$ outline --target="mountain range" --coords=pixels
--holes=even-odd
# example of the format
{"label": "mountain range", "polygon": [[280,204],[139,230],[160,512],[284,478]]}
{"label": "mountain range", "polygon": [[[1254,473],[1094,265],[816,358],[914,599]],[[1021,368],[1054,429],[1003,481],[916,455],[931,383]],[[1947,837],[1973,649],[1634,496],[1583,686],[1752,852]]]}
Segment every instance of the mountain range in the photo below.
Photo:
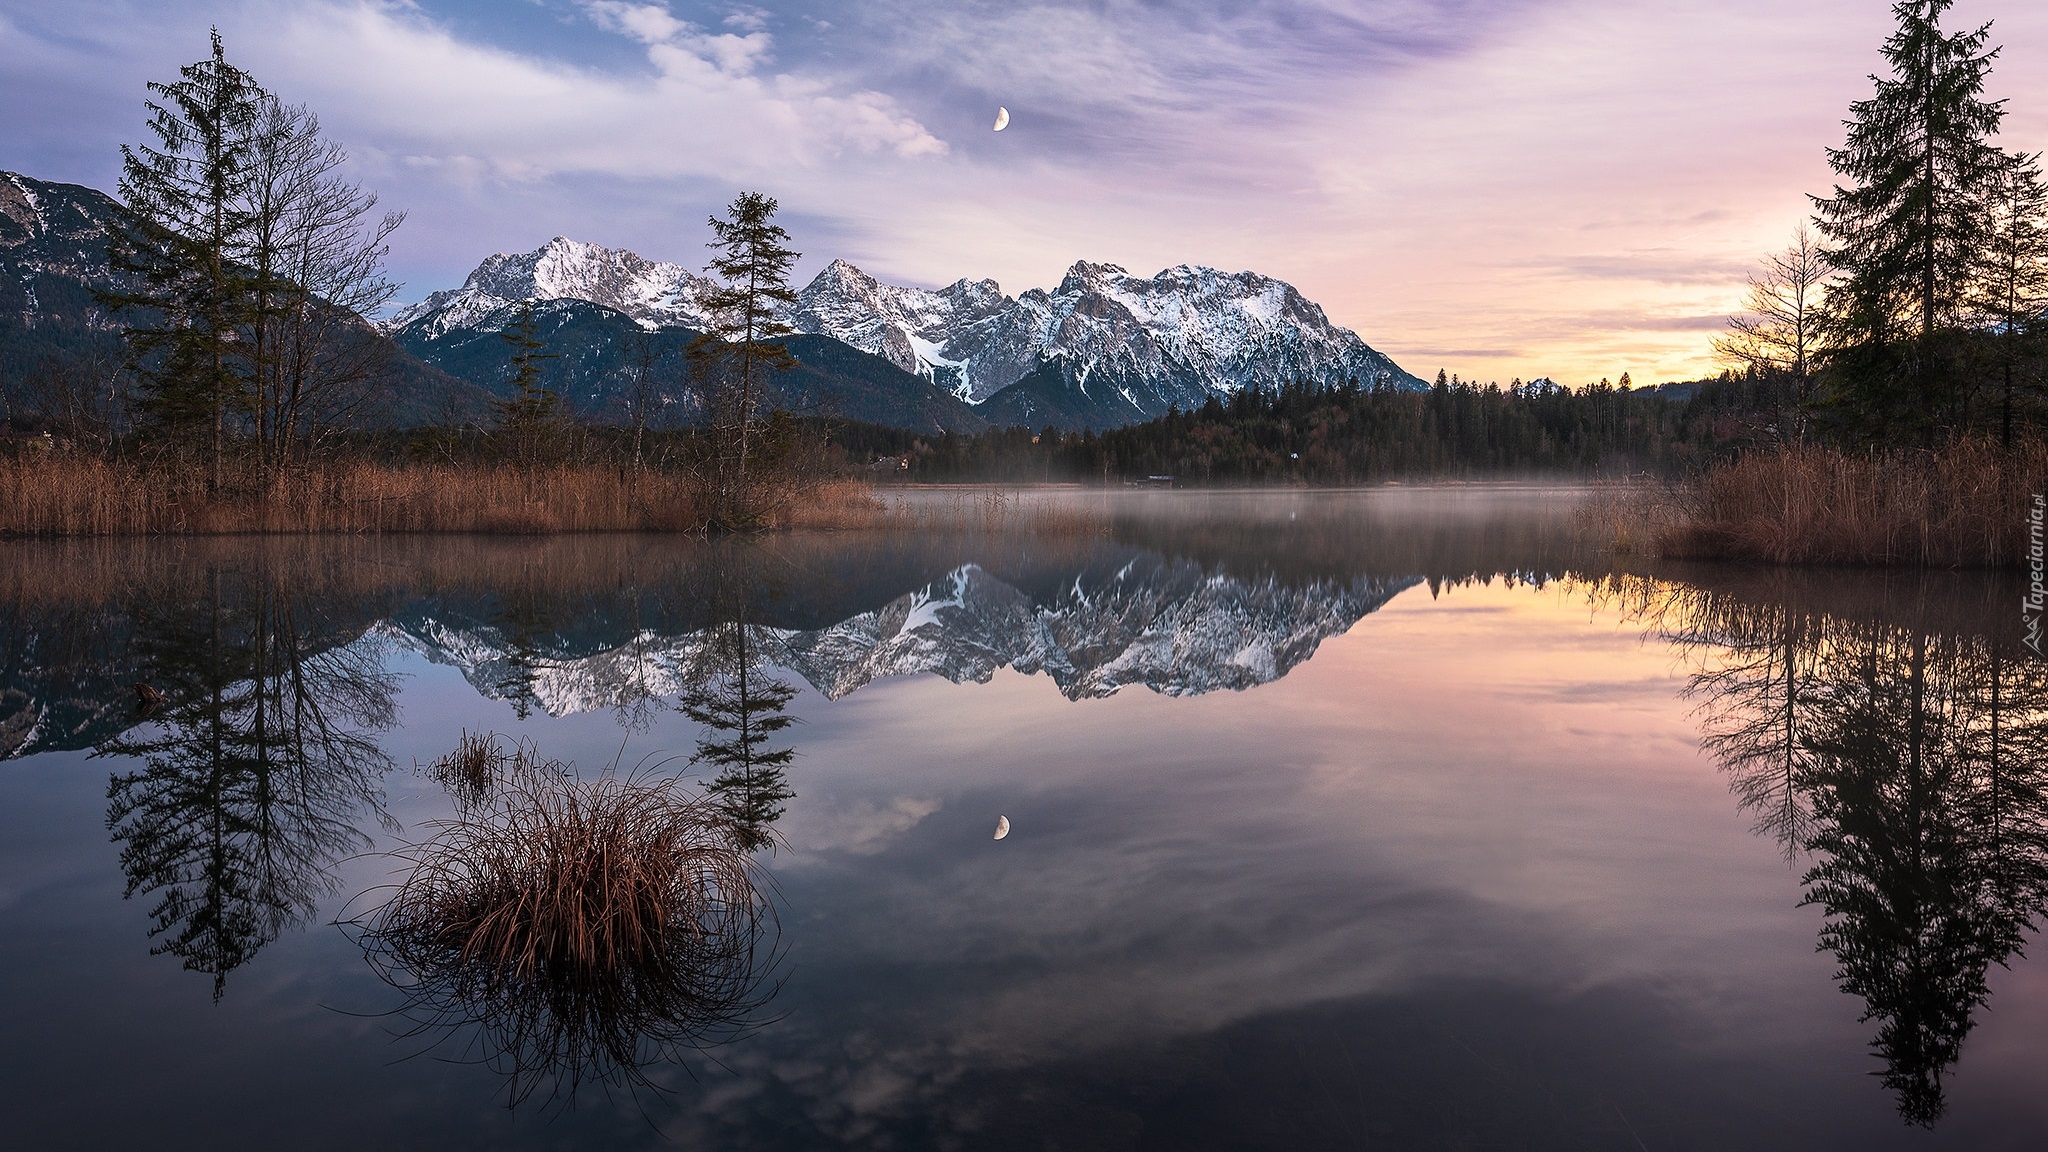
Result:
{"label": "mountain range", "polygon": [[[125,350],[120,333],[128,320],[109,314],[94,292],[128,287],[109,259],[108,240],[123,211],[114,199],[90,187],[39,180],[19,173],[0,171],[0,421],[35,412],[48,398],[38,395],[40,373],[65,363],[91,365],[96,374],[123,361]],[[425,423],[447,412],[480,413],[487,391],[389,347],[380,378],[372,383],[372,402],[364,407],[367,418],[398,425]],[[366,323],[359,334],[363,339],[388,343],[388,338]]]}
{"label": "mountain range", "polygon": [[[588,418],[601,420],[618,415],[624,371],[640,350],[632,338],[655,326],[654,351],[668,353],[671,369],[697,330],[639,323],[612,307],[578,298],[568,288],[654,316],[660,298],[634,298],[632,290],[662,283],[657,267],[635,257],[585,247],[562,263],[585,279],[571,283],[535,261],[491,260],[461,293],[444,293],[413,310],[437,311],[440,322],[364,329],[363,337],[389,343],[370,403],[356,417],[371,425],[402,426],[483,419],[489,399],[510,394],[509,346],[497,336],[520,302],[543,298],[539,326],[557,357],[544,362],[544,381]],[[95,291],[125,286],[108,257],[107,236],[120,219],[121,205],[98,190],[0,171],[0,422],[51,420],[42,375],[51,366],[88,364],[97,373],[123,360],[122,317],[111,316],[97,301]],[[923,431],[980,431],[988,424],[965,404],[881,359],[826,337],[806,336],[790,342],[799,364],[781,380],[781,400],[797,408]],[[490,293],[508,284],[529,286],[516,302]],[[671,370],[667,400],[682,401],[688,396]],[[440,308],[459,294],[455,309]]]}
{"label": "mountain range", "polygon": [[[1353,381],[1416,389],[1425,385],[1347,329],[1332,324],[1321,308],[1284,282],[1250,272],[1230,273],[1184,264],[1143,279],[1116,265],[1077,261],[1054,290],[1033,289],[1011,298],[992,280],[960,280],[937,291],[883,283],[844,260],[834,260],[801,289],[784,319],[800,335],[826,337],[875,356],[969,406],[983,424],[1104,428],[1156,417],[1172,407],[1195,408],[1211,397],[1298,381],[1335,385]],[[394,316],[390,326],[401,342],[434,364],[436,344],[456,332],[500,332],[523,305],[576,299],[603,307],[647,331],[706,328],[702,300],[711,283],[681,265],[651,261],[634,253],[557,237],[530,253],[490,255],[455,289],[439,291]]]}
{"label": "mountain range", "polygon": [[[923,431],[972,433],[993,426],[1112,428],[1250,389],[1294,382],[1423,385],[1286,283],[1258,274],[1179,265],[1145,279],[1115,265],[1076,261],[1056,287],[1006,295],[995,281],[962,279],[937,290],[883,283],[844,260],[833,260],[802,288],[784,317],[796,334],[786,339],[801,366],[779,382],[779,401],[792,408]],[[395,344],[382,409],[387,422],[406,424],[480,416],[485,398],[508,393],[510,347],[499,336],[523,310],[531,310],[554,358],[543,363],[544,381],[590,419],[616,418],[638,363],[658,363],[654,388],[666,412],[688,423],[691,405],[680,351],[711,324],[702,304],[711,282],[686,267],[559,236],[531,252],[492,254],[459,287],[433,292],[379,326]],[[119,204],[94,189],[0,172],[0,390],[10,400],[36,363],[52,355],[119,357],[119,324],[94,302],[93,291],[116,284],[105,241]]]}

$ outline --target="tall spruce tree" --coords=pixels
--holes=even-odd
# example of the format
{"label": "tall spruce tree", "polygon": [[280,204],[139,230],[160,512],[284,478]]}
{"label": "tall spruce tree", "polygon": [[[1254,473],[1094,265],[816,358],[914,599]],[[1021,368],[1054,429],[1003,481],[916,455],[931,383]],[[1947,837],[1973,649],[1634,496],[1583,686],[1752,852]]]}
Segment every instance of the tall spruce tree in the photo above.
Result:
{"label": "tall spruce tree", "polygon": [[2013,436],[2016,403],[2038,388],[2041,365],[2029,352],[2038,349],[2048,308],[2048,186],[2044,186],[2038,155],[2012,154],[1987,187],[1989,233],[1980,282],[1982,311],[1993,327],[1995,344],[2001,444],[2010,448]]}
{"label": "tall spruce tree", "polygon": [[2004,160],[1990,141],[2003,119],[2002,101],[1984,101],[1982,91],[1997,49],[1986,49],[1991,24],[1955,34],[1943,30],[1940,20],[1954,0],[1902,0],[1893,7],[1899,26],[1882,48],[1893,75],[1873,78],[1875,94],[1852,104],[1845,145],[1827,154],[1841,180],[1830,197],[1813,197],[1817,225],[1828,242],[1827,257],[1842,278],[1830,295],[1835,378],[1847,416],[1865,432],[1911,433],[1928,440],[1941,422],[1954,418],[1966,377],[1962,364],[1963,334],[1986,231],[1982,189]]}
{"label": "tall spruce tree", "polygon": [[558,449],[566,421],[558,394],[542,384],[542,362],[560,355],[547,352],[530,305],[522,306],[511,324],[499,334],[511,349],[510,357],[512,396],[490,402],[501,444],[516,462],[529,467],[546,462]]}
{"label": "tall spruce tree", "polygon": [[793,330],[779,319],[782,309],[795,302],[788,271],[801,254],[787,247],[790,235],[773,221],[777,200],[747,191],[730,203],[725,218],[709,218],[714,237],[709,246],[719,251],[707,268],[721,284],[701,297],[700,303],[710,319],[707,332],[689,348],[712,437],[718,520],[728,528],[750,528],[759,517],[750,471],[763,422],[763,408],[775,375],[796,365],[795,358],[778,339]]}
{"label": "tall spruce tree", "polygon": [[247,274],[235,255],[248,224],[247,198],[254,134],[266,94],[246,72],[226,62],[221,36],[213,31],[211,57],[182,68],[178,81],[148,83],[148,131],[156,143],[122,147],[123,169],[118,188],[128,210],[109,247],[117,266],[133,275],[135,288],[103,298],[111,307],[142,313],[126,334],[143,389],[138,413],[147,421],[180,440],[207,442],[210,485],[221,487],[227,418],[244,401],[249,382],[237,362],[239,330],[248,318]]}

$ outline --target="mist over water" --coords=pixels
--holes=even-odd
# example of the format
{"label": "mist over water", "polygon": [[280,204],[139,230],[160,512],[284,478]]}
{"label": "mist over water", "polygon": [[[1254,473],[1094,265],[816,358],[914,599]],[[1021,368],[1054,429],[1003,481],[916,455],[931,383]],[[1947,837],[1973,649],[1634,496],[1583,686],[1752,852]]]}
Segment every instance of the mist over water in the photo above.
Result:
{"label": "mist over water", "polygon": [[[0,1093],[22,1146],[741,1147],[2029,1148],[2043,1123],[2048,981],[2026,953],[2048,891],[2048,672],[2022,648],[2019,584],[2001,575],[1812,572],[1736,567],[1617,570],[1574,530],[1581,490],[1506,486],[1346,492],[901,493],[930,514],[920,530],[702,542],[645,536],[9,543],[0,552],[0,1011],[10,1022]],[[672,774],[750,829],[780,926],[757,1014],[703,1046],[651,1050],[635,1081],[507,1106],[508,1078],[462,1029],[423,1036],[345,925],[386,900],[398,866],[380,853],[431,838],[463,800],[430,766],[468,732],[495,731],[595,777],[608,765]]]}

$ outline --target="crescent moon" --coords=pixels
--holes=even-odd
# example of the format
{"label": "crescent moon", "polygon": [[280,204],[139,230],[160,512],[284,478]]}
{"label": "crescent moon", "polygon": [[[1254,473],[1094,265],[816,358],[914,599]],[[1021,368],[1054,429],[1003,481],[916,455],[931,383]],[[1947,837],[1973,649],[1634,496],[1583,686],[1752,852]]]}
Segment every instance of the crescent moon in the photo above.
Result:
{"label": "crescent moon", "polygon": [[1006,837],[1010,830],[1010,823],[1006,816],[999,816],[998,822],[992,839],[996,840],[1000,840]]}
{"label": "crescent moon", "polygon": [[1005,129],[1010,121],[1010,115],[1006,107],[999,107],[997,115],[994,123],[993,130],[999,132]]}

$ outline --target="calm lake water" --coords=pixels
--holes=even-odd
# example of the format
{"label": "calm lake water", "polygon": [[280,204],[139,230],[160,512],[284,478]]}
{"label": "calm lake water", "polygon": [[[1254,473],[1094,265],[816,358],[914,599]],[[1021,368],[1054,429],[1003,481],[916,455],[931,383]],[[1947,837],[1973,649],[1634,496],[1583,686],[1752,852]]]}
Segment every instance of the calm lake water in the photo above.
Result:
{"label": "calm lake water", "polygon": [[[2025,648],[2019,584],[2010,577],[1654,567],[1623,574],[1571,546],[1572,492],[1468,489],[1225,496],[1150,491],[1089,498],[934,496],[930,530],[707,542],[641,538],[11,543],[0,547],[0,1138],[12,1148],[1417,1148],[1730,1149],[2037,1148],[2048,1125],[2048,966],[2026,957],[2048,890],[2048,667]],[[549,1058],[549,1004],[481,1004],[367,953],[364,930],[405,870],[390,852],[430,841],[460,809],[431,766],[467,732],[493,731],[596,777],[610,764],[704,788],[719,765],[689,759],[723,734],[680,708],[768,727],[746,779],[779,928],[750,977],[748,1008],[676,1047],[645,1042],[633,1069]]]}

